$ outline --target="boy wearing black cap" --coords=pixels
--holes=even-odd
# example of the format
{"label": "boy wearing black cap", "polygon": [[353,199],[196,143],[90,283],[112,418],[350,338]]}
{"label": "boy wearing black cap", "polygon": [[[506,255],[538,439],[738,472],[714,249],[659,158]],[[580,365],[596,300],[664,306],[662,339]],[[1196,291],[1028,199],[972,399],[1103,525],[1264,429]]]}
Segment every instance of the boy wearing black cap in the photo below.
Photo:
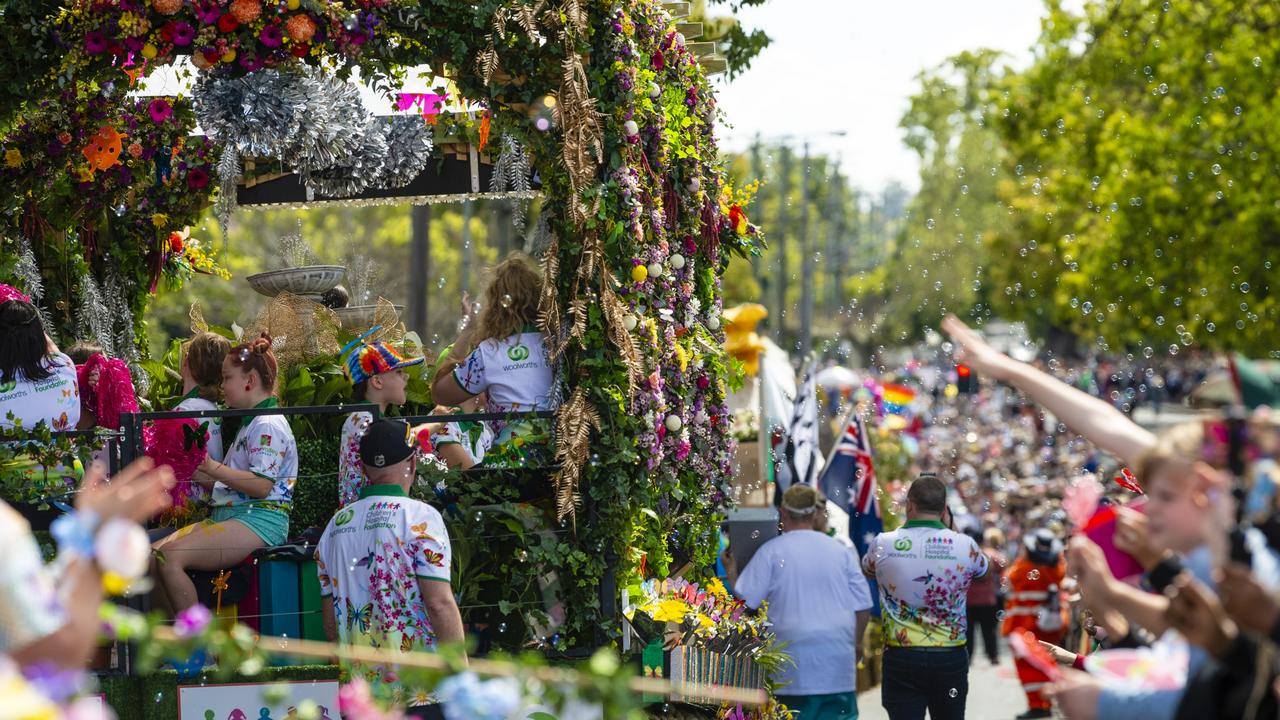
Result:
{"label": "boy wearing black cap", "polygon": [[[414,479],[417,460],[412,429],[402,421],[382,419],[372,422],[360,441],[359,454],[370,483],[361,489],[359,499],[339,511],[326,527],[316,550],[326,632],[330,639],[347,644],[426,652],[441,644],[460,644],[464,639],[462,621],[450,584],[450,541],[441,514],[429,505],[407,496]],[[352,676],[366,678],[377,695],[393,702],[419,706],[431,701],[424,695],[416,699],[394,680],[395,667],[349,664]]]}

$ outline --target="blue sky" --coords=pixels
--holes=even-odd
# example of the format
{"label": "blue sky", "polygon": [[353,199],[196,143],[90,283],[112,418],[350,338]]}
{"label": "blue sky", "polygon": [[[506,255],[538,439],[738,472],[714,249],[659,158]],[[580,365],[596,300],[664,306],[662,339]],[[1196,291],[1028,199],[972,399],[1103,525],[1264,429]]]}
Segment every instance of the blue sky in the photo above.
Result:
{"label": "blue sky", "polygon": [[[744,9],[739,18],[746,28],[765,28],[774,41],[755,61],[751,69],[730,83],[719,79],[719,105],[729,126],[721,130],[724,149],[744,150],[758,132],[764,137],[786,134],[811,136],[812,148],[841,156],[843,170],[860,188],[875,190],[894,179],[913,189],[918,185],[918,162],[904,145],[898,123],[917,84],[916,74],[963,50],[985,47],[1007,52],[1009,64],[1019,68],[1030,62],[1030,47],[1038,36],[1043,4],[1038,0],[771,0],[761,7]],[[820,137],[835,130],[847,131],[844,138]]]}

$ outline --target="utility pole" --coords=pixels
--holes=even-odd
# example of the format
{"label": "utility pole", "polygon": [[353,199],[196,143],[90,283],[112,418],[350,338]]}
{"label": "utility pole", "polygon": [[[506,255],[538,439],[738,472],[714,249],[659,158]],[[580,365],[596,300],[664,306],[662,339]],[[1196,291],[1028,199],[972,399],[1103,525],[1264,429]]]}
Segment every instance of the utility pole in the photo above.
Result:
{"label": "utility pole", "polygon": [[800,358],[808,358],[813,346],[812,337],[812,328],[814,304],[814,260],[811,240],[809,236],[809,207],[810,163],[809,144],[807,140],[804,144],[803,163],[801,178],[800,207],[801,214],[800,235],[802,262],[800,325]]}
{"label": "utility pole", "polygon": [[831,179],[828,184],[827,209],[825,213],[827,224],[827,239],[823,274],[824,278],[823,288],[825,292],[824,305],[824,313],[831,313],[839,304],[839,285],[843,277],[843,267],[842,252],[844,225],[844,179],[840,173],[840,163],[837,158],[832,173]]}
{"label": "utility pole", "polygon": [[411,232],[408,310],[408,327],[426,342],[429,336],[427,315],[430,269],[430,205],[416,205],[411,208]]}
{"label": "utility pole", "polygon": [[[753,182],[762,176],[763,168],[761,161],[761,147],[758,133],[751,149],[751,173]],[[763,270],[760,256],[754,254],[751,259],[753,276],[760,287],[762,295],[767,291],[767,279],[763,277]],[[754,219],[756,223],[762,226],[764,221],[761,210],[763,204],[758,196],[753,197],[750,207],[746,209],[749,217]]]}
{"label": "utility pole", "polygon": [[471,285],[471,269],[473,257],[473,253],[470,222],[473,216],[473,201],[464,200],[462,204],[462,231],[463,251],[461,261],[461,292],[469,292]]}
{"label": "utility pole", "polygon": [[772,312],[777,319],[776,329],[779,342],[784,343],[786,308],[786,289],[788,284],[787,235],[790,229],[788,225],[789,219],[788,199],[792,161],[791,149],[785,143],[781,147],[781,177],[779,185],[779,208],[777,222],[778,231],[774,236],[775,241],[774,246],[777,257],[777,263],[775,289],[775,306]]}

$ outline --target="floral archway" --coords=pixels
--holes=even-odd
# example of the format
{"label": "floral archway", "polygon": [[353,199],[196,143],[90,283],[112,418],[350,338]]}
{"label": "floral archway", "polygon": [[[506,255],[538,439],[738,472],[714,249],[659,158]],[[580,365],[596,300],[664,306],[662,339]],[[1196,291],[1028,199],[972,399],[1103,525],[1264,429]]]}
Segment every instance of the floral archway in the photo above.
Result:
{"label": "floral archway", "polygon": [[311,66],[343,79],[358,65],[363,82],[392,94],[407,68],[423,65],[451,78],[467,99],[488,109],[481,133],[508,136],[526,149],[541,179],[551,243],[543,258],[547,277],[541,323],[561,361],[566,392],[557,420],[559,472],[555,479],[560,517],[575,528],[570,542],[544,546],[528,564],[560,572],[572,611],[569,634],[581,638],[610,622],[612,608],[600,608],[598,584],[612,565],[625,585],[645,573],[662,576],[687,560],[703,567],[715,558],[717,521],[726,502],[732,451],[725,397],[731,372],[722,348],[720,275],[730,255],[749,253],[756,234],[726,193],[713,132],[715,101],[704,72],[673,21],[657,2],[398,0],[110,0],[83,0],[60,12],[36,45],[63,54],[47,75],[27,79],[30,91],[0,143],[0,211],[5,219],[0,274],[38,297],[53,326],[64,334],[110,335],[121,349],[135,347],[143,334],[92,309],[125,309],[139,323],[155,286],[212,266],[203,249],[173,239],[213,201],[221,146],[189,135],[195,121],[189,99],[131,98],[126,91],[141,74],[185,55],[209,78]]}

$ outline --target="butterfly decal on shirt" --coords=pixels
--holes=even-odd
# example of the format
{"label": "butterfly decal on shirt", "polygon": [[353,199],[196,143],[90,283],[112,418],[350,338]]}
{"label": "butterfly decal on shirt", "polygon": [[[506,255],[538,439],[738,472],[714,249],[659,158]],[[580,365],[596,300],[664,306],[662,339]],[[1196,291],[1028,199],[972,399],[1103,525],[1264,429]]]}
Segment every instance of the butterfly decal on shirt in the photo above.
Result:
{"label": "butterfly decal on shirt", "polygon": [[428,540],[435,540],[428,532],[429,524],[425,522],[418,524],[410,525],[410,529],[414,534],[417,539]]}
{"label": "butterfly decal on shirt", "polygon": [[423,555],[427,563],[436,567],[443,567],[444,554],[428,549],[423,549]]}
{"label": "butterfly decal on shirt", "polygon": [[207,431],[208,425],[208,421],[199,425],[183,424],[183,442],[184,450],[188,452],[197,447],[202,450],[206,449],[208,437]]}
{"label": "butterfly decal on shirt", "polygon": [[63,398],[69,398],[73,397],[74,393],[74,389],[62,389],[61,392]]}
{"label": "butterfly decal on shirt", "polygon": [[400,648],[401,652],[411,652],[413,649],[413,637],[407,634],[403,634]]}
{"label": "butterfly decal on shirt", "polygon": [[358,626],[361,633],[368,633],[371,622],[372,610],[372,604],[368,603],[357,610],[350,600],[346,598],[347,622],[347,627],[349,631],[353,625]]}
{"label": "butterfly decal on shirt", "polygon": [[70,425],[67,413],[66,412],[62,412],[59,418],[55,419],[53,424],[55,430],[66,430]]}

